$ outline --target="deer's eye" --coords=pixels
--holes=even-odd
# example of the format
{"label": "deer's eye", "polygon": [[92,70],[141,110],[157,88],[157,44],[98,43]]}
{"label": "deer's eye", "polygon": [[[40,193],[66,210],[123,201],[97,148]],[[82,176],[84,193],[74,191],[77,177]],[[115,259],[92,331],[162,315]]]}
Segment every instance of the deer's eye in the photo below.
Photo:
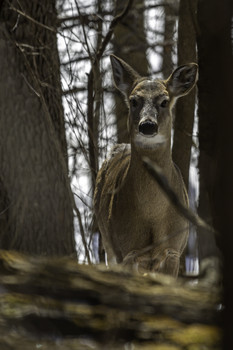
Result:
{"label": "deer's eye", "polygon": [[168,106],[168,102],[170,102],[166,99],[165,99],[161,102],[160,106],[163,108],[166,108]]}
{"label": "deer's eye", "polygon": [[130,103],[132,107],[133,108],[134,108],[138,107],[139,101],[138,103],[138,99],[134,98],[132,98],[130,99]]}

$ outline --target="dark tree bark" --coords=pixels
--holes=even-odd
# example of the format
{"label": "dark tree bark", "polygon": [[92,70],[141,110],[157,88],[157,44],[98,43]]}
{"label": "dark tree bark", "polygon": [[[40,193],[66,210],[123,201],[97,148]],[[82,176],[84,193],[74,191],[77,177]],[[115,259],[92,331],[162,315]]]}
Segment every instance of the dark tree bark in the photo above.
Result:
{"label": "dark tree bark", "polygon": [[2,6],[0,14],[0,65],[1,69],[0,80],[0,180],[1,206],[0,241],[0,247],[6,249],[12,249],[33,254],[54,255],[70,255],[75,254],[75,245],[73,229],[73,220],[72,197],[68,177],[65,133],[61,95],[61,90],[56,35],[56,12],[55,1],[39,1],[23,0],[19,1],[5,1]]}
{"label": "dark tree bark", "polygon": [[[188,189],[189,181],[189,172],[191,152],[192,142],[192,137],[194,118],[195,96],[195,88],[189,95],[177,101],[175,114],[176,114],[174,125],[174,136],[172,154],[174,162],[176,163],[181,171],[186,186]],[[178,36],[178,66],[189,62],[196,62],[196,41],[195,18],[197,0],[180,0]]]}
{"label": "dark tree bark", "polygon": [[217,241],[223,255],[223,267],[225,307],[223,320],[224,336],[223,350],[233,349],[233,323],[232,319],[233,309],[232,294],[233,296],[233,282],[231,277],[232,273],[233,257],[232,251],[233,241],[232,205],[233,191],[233,163],[232,159],[233,141],[232,135],[233,125],[232,110],[233,112],[233,89],[232,85],[233,77],[233,66],[231,28],[232,20],[233,4],[231,0],[224,0],[220,2],[216,0],[210,0],[198,1],[198,18],[200,30],[198,40],[198,45],[200,72],[199,89],[199,113],[200,166],[201,194],[205,198],[199,197],[208,206],[213,219],[214,226],[218,232]]}
{"label": "dark tree bark", "polygon": [[[212,224],[213,214],[211,206],[213,199],[213,192],[216,169],[216,156],[219,145],[217,141],[219,132],[218,125],[218,121],[219,117],[224,118],[221,113],[217,115],[216,103],[219,103],[219,92],[220,88],[217,76],[219,76],[218,63],[219,52],[215,40],[218,30],[218,26],[212,22],[216,20],[212,17],[214,14],[213,6],[207,0],[202,3],[198,2],[198,20],[199,30],[197,43],[198,45],[199,68],[200,72],[198,86],[198,92],[199,104],[198,108],[199,124],[199,148],[200,152],[199,161],[200,189],[199,206],[198,211],[200,216],[206,220],[210,224]],[[217,249],[214,236],[211,232],[201,229],[198,232],[198,237],[199,253],[200,259],[217,254]],[[220,128],[224,127],[224,123]],[[221,18],[220,23],[223,23]]]}
{"label": "dark tree bark", "polygon": [[[88,135],[89,157],[89,164],[91,172],[92,190],[92,197],[94,192],[96,177],[99,168],[98,163],[98,146],[99,130],[98,130],[100,118],[102,101],[102,93],[103,95],[102,86],[102,79],[100,69],[100,60],[95,60],[95,64],[93,66],[88,78],[88,111],[87,115],[88,123]],[[95,52],[98,52],[102,44],[103,34],[102,32],[103,22],[99,20],[96,35]],[[102,0],[98,0],[96,6],[96,11],[100,17],[102,15]],[[93,59],[91,56],[90,58],[92,61]]]}
{"label": "dark tree bark", "polygon": [[[114,51],[115,54],[124,60],[134,68],[140,75],[145,76],[148,74],[148,64],[146,56],[147,43],[144,28],[144,0],[135,0],[134,4],[128,14],[119,25],[115,28],[113,41]],[[119,91],[115,91],[115,100],[116,106],[115,111],[116,115],[117,131],[118,143],[125,143],[129,142],[129,136],[127,126],[127,120],[128,110]],[[121,12],[125,5],[124,1],[117,0],[116,5],[116,9],[117,13]]]}

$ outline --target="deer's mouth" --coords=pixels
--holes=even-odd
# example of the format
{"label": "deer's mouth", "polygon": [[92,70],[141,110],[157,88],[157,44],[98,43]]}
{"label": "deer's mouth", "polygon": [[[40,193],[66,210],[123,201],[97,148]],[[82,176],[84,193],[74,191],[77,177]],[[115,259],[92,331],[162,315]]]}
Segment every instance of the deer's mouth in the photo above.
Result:
{"label": "deer's mouth", "polygon": [[148,120],[144,121],[139,124],[139,133],[144,136],[148,137],[152,137],[156,135],[158,132],[158,124],[152,121]]}

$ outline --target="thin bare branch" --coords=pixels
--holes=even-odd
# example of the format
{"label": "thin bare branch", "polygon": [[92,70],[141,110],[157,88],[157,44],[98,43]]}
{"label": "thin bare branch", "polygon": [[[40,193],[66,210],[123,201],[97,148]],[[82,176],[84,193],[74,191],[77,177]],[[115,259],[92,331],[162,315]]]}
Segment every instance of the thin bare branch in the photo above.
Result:
{"label": "thin bare branch", "polygon": [[18,9],[13,6],[10,6],[10,9],[16,12],[20,15],[26,18],[32,22],[38,25],[43,28],[53,32],[57,32],[56,29],[55,29],[44,24],[36,20],[24,12]]}
{"label": "thin bare branch", "polygon": [[85,234],[82,222],[81,214],[75,202],[75,200],[73,200],[73,206],[75,213],[76,213],[79,224],[81,236],[83,245],[85,252],[85,254],[89,264],[91,264],[90,254],[89,253],[88,246],[86,241]]}
{"label": "thin bare branch", "polygon": [[132,6],[133,0],[128,0],[128,1],[124,9],[123,10],[119,15],[115,16],[110,25],[109,28],[108,32],[105,37],[96,55],[95,60],[97,60],[98,61],[102,56],[104,52],[106,47],[110,40],[112,36],[114,29],[119,22],[126,16]]}

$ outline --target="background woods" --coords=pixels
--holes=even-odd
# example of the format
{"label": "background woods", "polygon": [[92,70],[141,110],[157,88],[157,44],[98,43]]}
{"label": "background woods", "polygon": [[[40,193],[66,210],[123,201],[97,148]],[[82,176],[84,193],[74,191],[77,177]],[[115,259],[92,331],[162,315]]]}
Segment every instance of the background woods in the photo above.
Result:
{"label": "background woods", "polygon": [[[131,0],[125,1],[115,0],[53,0],[49,1],[3,0],[0,4],[0,229],[0,249],[16,251],[40,256],[73,257],[80,262],[97,263],[104,258],[97,227],[92,208],[92,201],[97,171],[114,143],[129,141],[126,121],[127,111],[122,98],[113,86],[109,57],[110,52],[120,56],[142,75],[167,78],[176,66],[190,61],[197,62],[200,67],[198,89],[178,102],[174,112],[173,143],[172,154],[182,173],[190,195],[190,204],[207,223],[214,226],[216,235],[205,229],[196,229],[191,225],[191,236],[187,253],[187,266],[190,271],[198,273],[197,258],[205,267],[206,257],[222,256],[225,311],[223,315],[225,333],[223,349],[229,349],[233,346],[231,297],[233,290],[231,275],[232,257],[232,159],[232,83],[233,79],[232,40],[232,4],[230,0],[224,0],[220,3],[216,0]],[[62,308],[54,300],[63,298],[64,283],[68,285],[65,296],[73,295],[72,287],[64,277],[67,272],[73,282],[81,285],[87,296],[85,300],[79,295],[83,303],[94,302],[101,305],[101,293],[109,292],[123,281],[130,278],[117,271],[110,287],[101,269],[91,275],[80,270],[78,280],[73,274],[73,266],[56,263],[62,271],[59,281],[54,279],[51,286],[44,263],[8,254],[0,257],[0,272],[3,279],[3,290],[19,293],[20,299],[12,301],[21,309],[26,304],[34,317],[42,308],[40,299],[35,312],[31,308],[34,301],[27,299],[27,289],[34,295],[44,295],[61,283],[58,294],[51,292],[48,306],[52,299],[55,310]],[[216,310],[222,309],[216,275],[217,264],[211,260],[210,267],[200,271],[200,279],[209,276],[207,284],[200,284],[207,302],[206,307],[201,304],[201,315],[208,309],[209,320],[202,320],[206,324],[218,324],[220,317]],[[178,344],[162,333],[149,327],[151,314],[166,310],[166,303],[154,310],[154,304],[150,301],[150,310],[143,322],[138,326],[139,344],[149,339],[156,341],[155,333],[176,349],[188,348],[186,343]],[[117,344],[118,334],[127,343],[134,339],[133,333],[127,335],[123,330],[120,311],[117,317],[118,333],[111,328],[113,344]],[[132,289],[123,287],[115,296],[123,295],[133,303],[142,293],[136,286],[138,282],[133,280]],[[154,284],[165,287],[164,301],[170,300],[169,291],[173,282],[155,280],[146,280],[146,288]],[[104,317],[103,306],[110,315],[115,306],[112,297],[104,300],[97,317]],[[181,299],[184,306],[188,302],[190,314],[198,306],[193,295],[188,299]],[[43,291],[40,286],[30,289],[29,285],[42,275]],[[219,336],[215,343],[205,344],[206,348],[220,349]],[[11,318],[5,311],[0,324],[6,326]],[[30,269],[29,284],[19,278]],[[166,311],[171,318],[178,313],[176,306]],[[90,317],[86,323],[92,326],[93,336],[97,340],[95,326]],[[60,317],[59,325],[63,325],[64,317],[71,318],[70,312]],[[187,286],[186,282],[179,285],[181,296]],[[196,314],[188,322],[202,322]],[[206,291],[213,286],[213,300]],[[53,265],[49,265],[54,276],[58,272]],[[49,306],[43,317],[50,319]],[[98,298],[93,297],[92,290],[97,290]],[[14,278],[9,284],[8,271]],[[146,335],[139,332],[146,325]],[[14,284],[18,277],[21,288]],[[155,292],[147,296],[151,301]],[[29,322],[24,313],[21,318]]]}
{"label": "background woods", "polygon": [[[72,6],[61,4],[60,8],[61,14],[61,41],[61,69],[63,78],[65,101],[66,120],[69,126],[68,133],[70,167],[77,197],[77,204],[82,217],[79,221],[85,232],[90,254],[93,247],[89,243],[98,231],[95,223],[95,219],[91,220],[92,212],[92,199],[96,173],[113,144],[117,142],[129,142],[129,137],[127,127],[127,109],[119,92],[112,85],[109,56],[112,52],[124,59],[130,64],[142,75],[148,75],[167,78],[178,62],[182,64],[191,61],[196,61],[195,36],[195,20],[196,2],[183,2],[179,8],[179,1],[154,2],[150,1],[135,1],[127,7],[127,3],[119,2],[99,2],[86,6],[81,1]],[[193,133],[195,91],[186,102],[181,103],[178,109],[179,118],[175,119],[173,154],[182,171],[187,185],[189,181],[189,170],[193,140],[197,144],[197,139]],[[116,23],[113,17],[123,13],[121,20]],[[112,22],[114,29],[113,36],[108,36]],[[105,50],[99,55],[103,42],[107,44]],[[194,202],[197,197],[197,186],[193,192]],[[179,41],[177,29],[180,16],[179,33]],[[196,254],[194,245],[191,254]],[[180,43],[177,52],[177,39]]]}

